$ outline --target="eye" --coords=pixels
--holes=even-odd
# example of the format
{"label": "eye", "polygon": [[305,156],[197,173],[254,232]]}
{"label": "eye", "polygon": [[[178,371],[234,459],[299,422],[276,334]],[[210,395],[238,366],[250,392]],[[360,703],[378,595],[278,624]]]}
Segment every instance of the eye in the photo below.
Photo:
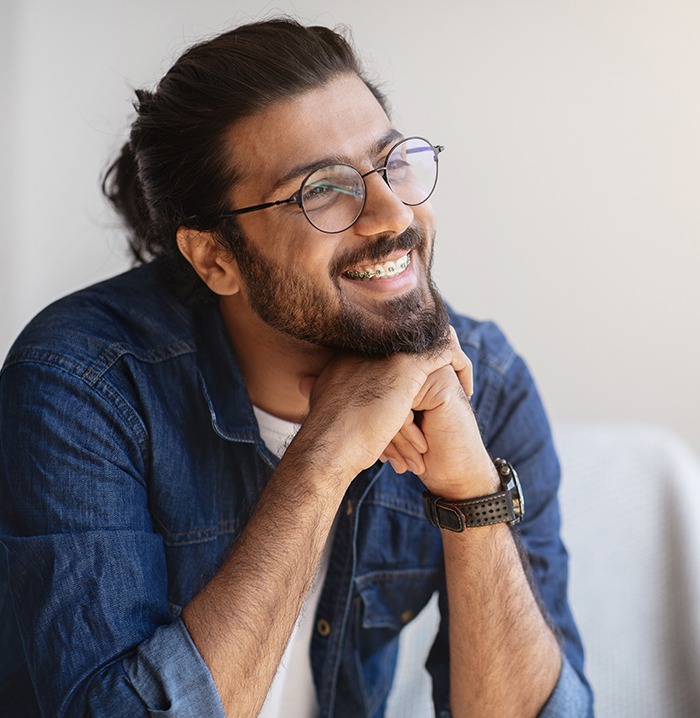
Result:
{"label": "eye", "polygon": [[387,169],[390,171],[400,171],[405,169],[409,164],[403,154],[392,155],[388,158],[387,165]]}
{"label": "eye", "polygon": [[324,168],[310,176],[305,182],[301,192],[301,202],[306,210],[312,210],[324,208],[340,200],[352,199],[353,201],[362,200],[364,190],[362,180],[357,171],[350,167],[341,165]]}
{"label": "eye", "polygon": [[396,152],[389,156],[388,158],[386,167],[389,181],[395,182],[404,180],[411,169],[411,166],[403,152]]}
{"label": "eye", "polygon": [[390,153],[386,156],[385,165],[388,172],[397,176],[400,177],[401,175],[409,165],[410,158],[407,155],[407,145],[405,140],[394,146]]}
{"label": "eye", "polygon": [[322,181],[310,183],[305,184],[302,194],[301,199],[304,204],[321,200],[326,195],[333,192],[334,188],[330,183]]}

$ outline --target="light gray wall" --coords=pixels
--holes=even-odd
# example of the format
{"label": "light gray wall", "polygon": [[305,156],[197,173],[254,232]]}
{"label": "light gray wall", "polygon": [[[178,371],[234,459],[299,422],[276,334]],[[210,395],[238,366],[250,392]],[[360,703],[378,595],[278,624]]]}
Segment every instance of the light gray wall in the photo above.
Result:
{"label": "light gray wall", "polygon": [[17,16],[16,3],[0,4],[0,98],[3,98],[0,113],[0,301],[0,354],[4,356],[10,334],[19,319],[16,310],[19,298],[13,276],[18,263],[19,234],[16,221],[16,193],[17,153],[13,150],[18,132],[18,114],[14,100],[17,96],[18,84],[18,74],[15,70],[18,47]]}
{"label": "light gray wall", "polygon": [[700,422],[697,417],[700,355],[698,328],[700,245],[700,4],[686,0],[496,0],[355,2],[188,0],[63,1],[3,0],[0,16],[1,91],[0,235],[3,249],[0,267],[0,352],[4,354],[20,327],[49,300],[127,267],[125,248],[112,216],[99,196],[98,177],[126,136],[133,87],[152,84],[190,41],[248,19],[283,10],[326,25],[349,24],[369,66],[387,81],[399,129],[424,134],[446,146],[435,204],[441,218],[436,276],[454,306],[477,317],[497,319],[532,366],[554,420],[630,420],[659,423],[675,429],[700,450]]}

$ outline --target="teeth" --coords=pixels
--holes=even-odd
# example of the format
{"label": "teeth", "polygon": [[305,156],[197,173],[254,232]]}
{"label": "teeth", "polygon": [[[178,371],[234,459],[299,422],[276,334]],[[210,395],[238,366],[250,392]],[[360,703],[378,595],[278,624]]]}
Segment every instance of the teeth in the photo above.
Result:
{"label": "teeth", "polygon": [[353,279],[360,279],[367,280],[374,279],[391,278],[400,274],[411,264],[410,253],[395,261],[389,261],[385,263],[357,271],[351,271],[345,272],[346,276]]}

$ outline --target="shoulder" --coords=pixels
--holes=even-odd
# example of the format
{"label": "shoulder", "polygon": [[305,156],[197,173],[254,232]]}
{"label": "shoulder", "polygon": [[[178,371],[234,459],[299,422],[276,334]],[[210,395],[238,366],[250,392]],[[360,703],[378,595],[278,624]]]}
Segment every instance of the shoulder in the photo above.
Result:
{"label": "shoulder", "polygon": [[53,303],[37,315],[20,334],[7,356],[5,367],[28,361],[53,364],[75,372],[99,371],[100,366],[108,366],[124,355],[131,355],[144,361],[158,361],[170,355],[194,351],[191,310],[170,292],[161,278],[157,266],[148,264],[137,268],[69,295]]}

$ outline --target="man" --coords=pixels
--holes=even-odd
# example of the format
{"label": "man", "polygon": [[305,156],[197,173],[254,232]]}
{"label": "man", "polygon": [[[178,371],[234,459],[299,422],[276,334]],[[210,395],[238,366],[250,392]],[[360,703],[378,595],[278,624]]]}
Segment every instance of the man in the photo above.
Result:
{"label": "man", "polygon": [[31,323],[8,355],[0,384],[2,470],[0,520],[9,601],[2,605],[7,636],[2,699],[22,716],[381,716],[407,683],[396,667],[398,649],[415,628],[413,617],[439,603],[439,627],[409,659],[429,670],[436,716],[588,716],[591,711],[579,640],[566,601],[566,555],[558,537],[557,464],[544,413],[527,370],[496,328],[448,313],[430,277],[435,225],[430,203],[441,147],[393,128],[381,93],[364,79],[348,42],[332,31],[281,20],[244,26],[190,49],[152,92],[140,92],[130,140],[107,178],[106,190],[131,227],[134,255],[154,261],[54,304]]}

